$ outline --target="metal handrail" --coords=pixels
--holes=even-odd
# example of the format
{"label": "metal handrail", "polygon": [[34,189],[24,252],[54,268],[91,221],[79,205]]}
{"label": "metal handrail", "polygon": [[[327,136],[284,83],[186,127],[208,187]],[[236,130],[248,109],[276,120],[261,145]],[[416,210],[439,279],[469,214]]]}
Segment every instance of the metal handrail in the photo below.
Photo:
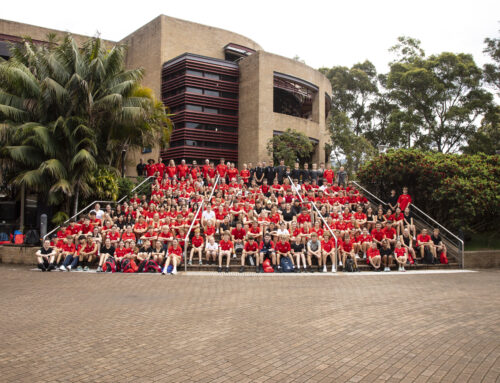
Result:
{"label": "metal handrail", "polygon": [[[338,253],[337,255],[338,247],[338,240],[336,236],[322,215],[318,209],[314,201],[311,201],[312,205],[317,213],[320,217],[324,224],[327,228],[333,237],[335,242],[335,252],[334,263],[333,268],[335,273],[337,269],[337,259]],[[301,200],[303,204],[305,203],[301,195],[300,196],[300,191],[296,188],[291,179],[290,176],[286,176],[290,179],[291,184],[299,198]]]}
{"label": "metal handrail", "polygon": [[[412,202],[410,207],[416,210],[421,214],[431,221],[441,229],[445,231],[450,235],[460,242],[461,246],[460,252],[461,252],[462,265],[462,269],[464,269],[464,241],[444,226],[431,217],[426,213],[419,208]],[[383,204],[386,205],[388,204],[379,198],[360,185],[357,181],[350,181],[353,183],[364,191]]]}
{"label": "metal handrail", "polygon": [[[189,238],[190,232],[191,232],[197,217],[201,209],[205,203],[205,199],[203,199],[200,205],[197,210],[193,220],[184,239],[184,258],[185,272],[187,272],[187,249]],[[210,201],[212,197],[220,178],[220,174],[217,174],[217,177],[215,181],[208,199]]]}
{"label": "metal handrail", "polygon": [[[96,204],[97,203],[113,203],[117,204],[122,202],[129,195],[125,195],[123,198],[118,201],[101,201],[97,200],[92,202],[88,205],[79,211],[71,217],[67,219],[64,223],[65,224],[72,220],[74,218],[78,216],[85,211]],[[149,176],[151,177],[148,177],[135,187],[133,188],[129,194],[132,193],[145,183],[147,181],[152,178],[156,178],[153,176]],[[46,234],[43,238],[44,240],[50,235],[56,231],[62,226],[60,225],[55,228]]]}

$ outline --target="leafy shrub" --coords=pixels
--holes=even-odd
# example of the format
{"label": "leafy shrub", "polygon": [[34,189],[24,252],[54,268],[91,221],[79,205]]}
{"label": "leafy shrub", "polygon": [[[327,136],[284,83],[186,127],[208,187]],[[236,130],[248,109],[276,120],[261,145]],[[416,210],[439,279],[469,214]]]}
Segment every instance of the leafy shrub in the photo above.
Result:
{"label": "leafy shrub", "polygon": [[394,188],[400,193],[402,186],[407,186],[415,204],[434,218],[448,226],[454,229],[481,231],[491,229],[492,225],[496,227],[500,214],[500,156],[483,154],[471,155],[447,154],[432,152],[423,152],[418,150],[400,149],[379,156],[363,164],[357,174],[359,180],[370,190],[383,197],[389,195],[390,190]]}

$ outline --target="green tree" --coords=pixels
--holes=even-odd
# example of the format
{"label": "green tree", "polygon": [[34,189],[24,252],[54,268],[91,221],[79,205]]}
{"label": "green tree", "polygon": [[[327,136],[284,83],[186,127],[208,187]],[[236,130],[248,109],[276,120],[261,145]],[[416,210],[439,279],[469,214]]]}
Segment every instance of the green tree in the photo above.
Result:
{"label": "green tree", "polygon": [[488,85],[489,85],[500,95],[500,38],[486,38],[484,42],[485,42],[486,46],[483,52],[489,55],[494,62],[485,64],[483,68],[484,72],[484,79]]}
{"label": "green tree", "polygon": [[273,156],[274,165],[278,165],[280,160],[283,159],[286,165],[292,167],[297,160],[302,163],[309,161],[309,160],[314,148],[308,137],[302,133],[292,129],[288,129],[280,135],[273,136],[267,143],[267,150],[269,154]]}
{"label": "green tree", "polygon": [[447,153],[455,151],[478,130],[478,118],[485,112],[492,101],[492,95],[481,87],[482,71],[475,63],[471,55],[462,53],[456,54],[447,52],[425,57],[418,40],[409,38],[399,38],[399,44],[392,48],[399,58],[390,64],[390,71],[387,77],[387,86],[390,98],[398,107],[399,111],[391,116],[392,135],[405,138],[408,146],[424,148],[436,147],[438,151]]}
{"label": "green tree", "polygon": [[497,150],[500,150],[500,106],[495,105],[488,110],[483,119],[480,127],[469,140],[466,146],[462,147],[461,149],[463,153],[470,154],[482,153],[491,155],[496,154]]}
{"label": "green tree", "polygon": [[76,211],[80,194],[88,196],[91,190],[89,183],[98,165],[117,166],[120,147],[127,146],[146,146],[154,142],[164,142],[170,131],[170,123],[164,109],[147,89],[140,88],[140,82],[143,76],[143,69],[125,70],[124,65],[125,47],[117,45],[108,50],[103,47],[100,38],[89,39],[80,49],[69,34],[60,44],[36,45],[28,40],[11,48],[13,55],[12,59],[0,63],[0,153],[7,178],[16,185],[25,186],[34,191],[48,192],[48,201],[52,204],[63,204],[64,210],[68,212],[72,197]]}

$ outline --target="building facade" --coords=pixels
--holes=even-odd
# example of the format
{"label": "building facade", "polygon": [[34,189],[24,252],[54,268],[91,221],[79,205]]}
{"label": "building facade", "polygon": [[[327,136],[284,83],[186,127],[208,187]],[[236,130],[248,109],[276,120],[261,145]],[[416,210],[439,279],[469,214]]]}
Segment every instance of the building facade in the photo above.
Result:
{"label": "building facade", "polygon": [[[261,46],[250,39],[235,33],[221,29],[161,15],[116,43],[129,45],[125,65],[130,68],[142,67],[146,70],[142,85],[152,88],[157,98],[163,101],[174,115],[174,129],[168,149],[152,148],[139,153],[128,153],[130,165],[137,163],[139,159],[159,158],[191,161],[209,159],[217,161],[222,157],[239,165],[246,162],[273,161],[266,147],[269,139],[291,128],[306,134],[315,147],[311,162],[325,162],[325,144],[328,140],[326,124],[330,104],[331,86],[327,78],[316,70],[300,62],[264,51]],[[8,58],[7,41],[20,41],[21,36],[29,36],[43,44],[48,33],[65,34],[63,32],[4,20],[0,20],[0,55]],[[136,167],[129,165],[127,173],[134,174]],[[77,42],[84,41],[85,36],[75,35]],[[107,47],[116,42],[105,40]]]}

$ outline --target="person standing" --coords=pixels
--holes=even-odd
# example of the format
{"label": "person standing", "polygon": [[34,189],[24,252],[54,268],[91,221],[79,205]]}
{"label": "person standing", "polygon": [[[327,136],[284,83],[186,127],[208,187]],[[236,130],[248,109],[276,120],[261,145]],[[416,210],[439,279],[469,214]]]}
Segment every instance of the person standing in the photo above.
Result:
{"label": "person standing", "polygon": [[145,175],[146,171],[146,164],[144,164],[142,157],[136,167],[137,175],[138,176],[140,177]]}
{"label": "person standing", "polygon": [[322,162],[319,167],[318,172],[318,184],[320,187],[323,186],[324,180],[323,176],[325,171],[325,164]]}
{"label": "person standing", "polygon": [[348,180],[348,176],[343,166],[341,166],[337,175],[337,183],[339,187],[342,186],[345,188],[347,184]]}
{"label": "person standing", "polygon": [[158,171],[159,175],[160,178],[162,179],[164,175],[166,170],[166,166],[163,162],[161,157],[159,157],[156,166],[156,170]]}
{"label": "person standing", "polygon": [[271,164],[269,165],[264,167],[264,176],[267,180],[268,185],[272,185],[275,177],[276,175],[276,170]]}
{"label": "person standing", "polygon": [[305,163],[304,165],[304,169],[301,170],[301,174],[302,182],[300,183],[304,183],[306,181],[311,181],[311,171],[310,171],[308,163]]}
{"label": "person standing", "polygon": [[150,159],[149,158],[148,163],[146,166],[146,173],[147,177],[149,177],[154,176],[154,175],[156,172],[156,167],[154,159]]}
{"label": "person standing", "polygon": [[292,179],[292,181],[297,180],[300,184],[301,178],[301,171],[299,167],[299,163],[297,161],[294,165],[294,169],[292,170],[291,171],[290,176]]}
{"label": "person standing", "polygon": [[283,159],[281,159],[280,162],[279,166],[276,167],[276,171],[278,180],[278,182],[281,186],[283,183],[283,181],[286,176],[286,170],[287,168]]}
{"label": "person standing", "polygon": [[[262,185],[263,180],[264,176],[264,167],[261,165],[263,165],[260,161],[257,165],[257,166],[255,169],[255,178],[256,182],[259,186]],[[265,161],[264,164],[265,166]]]}

